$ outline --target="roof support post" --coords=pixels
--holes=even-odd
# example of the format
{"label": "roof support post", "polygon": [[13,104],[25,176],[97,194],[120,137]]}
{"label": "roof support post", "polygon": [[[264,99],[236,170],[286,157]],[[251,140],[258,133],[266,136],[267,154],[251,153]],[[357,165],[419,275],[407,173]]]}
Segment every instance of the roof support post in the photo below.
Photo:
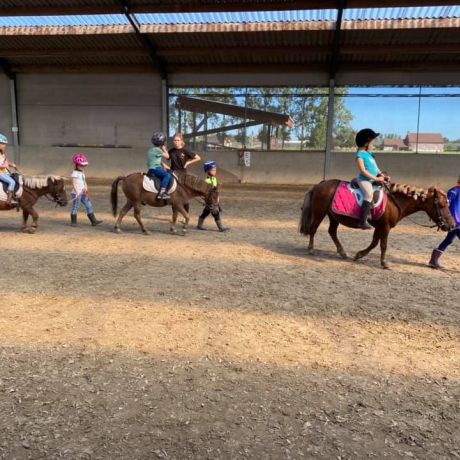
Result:
{"label": "roof support post", "polygon": [[10,101],[11,119],[12,127],[11,125],[13,143],[12,141],[14,152],[14,160],[17,164],[20,162],[19,153],[19,125],[18,120],[17,97],[17,87],[16,74],[11,68],[10,63],[6,59],[0,58],[0,66],[9,80],[10,94]]}
{"label": "roof support post", "polygon": [[335,86],[335,80],[330,77],[329,84],[328,104],[327,117],[326,147],[325,153],[323,175],[323,181],[327,178],[330,172],[331,158],[332,151],[333,147],[333,137],[334,115],[334,108]]}
{"label": "roof support post", "polygon": [[331,60],[329,70],[329,85],[328,102],[327,121],[326,144],[323,173],[323,179],[325,180],[328,176],[330,172],[332,149],[333,151],[333,137],[334,115],[335,89],[335,78],[338,67],[340,47],[340,37],[343,13],[343,12],[346,7],[346,0],[337,0],[337,17],[331,56]]}
{"label": "roof support post", "polygon": [[131,11],[129,0],[120,0],[121,5],[123,13],[126,17],[135,31],[136,35],[141,43],[148,53],[153,64],[159,71],[161,75],[162,80],[167,80],[167,75],[166,68],[164,63],[157,55],[156,50],[154,46],[149,39],[147,35],[141,33],[141,27],[137,20],[135,16]]}
{"label": "roof support post", "polygon": [[168,87],[166,79],[162,79],[161,82],[161,129],[163,133],[165,133],[166,137],[169,137],[168,126]]}

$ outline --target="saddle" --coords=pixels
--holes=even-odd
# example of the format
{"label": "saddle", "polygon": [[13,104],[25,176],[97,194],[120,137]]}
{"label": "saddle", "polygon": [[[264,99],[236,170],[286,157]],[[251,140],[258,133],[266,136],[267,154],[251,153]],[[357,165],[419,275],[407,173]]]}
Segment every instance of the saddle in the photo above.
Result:
{"label": "saddle", "polygon": [[[356,180],[350,181],[352,182],[341,181],[338,186],[335,193],[331,208],[334,213],[357,219],[359,219],[362,205],[364,198],[363,194]],[[373,208],[371,214],[372,220],[378,220],[383,214],[386,208],[387,200],[387,196],[382,187],[376,184],[373,184],[374,194]]]}
{"label": "saddle", "polygon": [[[373,202],[374,206],[377,205],[382,198],[384,191],[382,185],[376,182],[372,182],[373,190]],[[362,198],[362,192],[359,186],[357,178],[354,178],[349,184],[350,189],[352,189],[356,197],[361,196]],[[362,205],[362,199],[361,199],[359,204]]]}
{"label": "saddle", "polygon": [[[9,176],[15,181],[14,196],[13,194],[14,199],[18,199],[22,196],[23,192],[23,182],[24,184],[23,176],[17,173],[13,173]],[[0,188],[0,201],[6,201],[7,199],[7,191],[8,187],[6,183],[2,182],[0,182],[1,187]]]}
{"label": "saddle", "polygon": [[[143,178],[143,189],[149,192],[153,193],[158,194],[160,190],[161,179],[156,177],[151,177],[144,173]],[[177,178],[173,173],[172,178],[171,185],[168,187],[167,192],[170,195],[176,191],[177,185]]]}

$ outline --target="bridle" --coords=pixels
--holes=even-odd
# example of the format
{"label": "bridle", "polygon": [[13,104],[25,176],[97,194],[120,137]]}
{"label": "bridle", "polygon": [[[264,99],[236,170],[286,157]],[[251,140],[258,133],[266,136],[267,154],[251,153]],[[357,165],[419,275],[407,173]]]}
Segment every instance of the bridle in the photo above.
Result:
{"label": "bridle", "polygon": [[53,181],[55,182],[52,182],[52,188],[51,192],[47,193],[44,195],[47,200],[56,203],[56,207],[60,206],[64,206],[65,204],[64,200],[59,196],[59,192],[58,185],[57,181]]}
{"label": "bridle", "polygon": [[[435,221],[434,225],[428,225],[417,222],[409,216],[406,216],[406,218],[416,225],[427,228],[437,228],[438,231],[445,227],[449,227],[449,226],[445,219],[442,215],[441,209],[439,204],[439,200],[436,191],[433,194],[433,201],[436,211],[437,217],[436,215],[436,220],[429,219]],[[396,206],[401,215],[402,211],[393,194],[390,188],[389,184],[385,182],[384,186],[393,202]]]}

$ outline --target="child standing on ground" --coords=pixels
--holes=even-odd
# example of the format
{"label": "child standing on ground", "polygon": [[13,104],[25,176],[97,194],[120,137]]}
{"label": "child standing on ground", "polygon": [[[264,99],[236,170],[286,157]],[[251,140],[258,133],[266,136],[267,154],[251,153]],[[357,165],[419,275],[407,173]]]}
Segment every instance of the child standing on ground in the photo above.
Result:
{"label": "child standing on ground", "polygon": [[456,186],[452,187],[448,192],[449,209],[456,226],[453,230],[449,231],[445,239],[441,242],[437,248],[432,251],[431,258],[429,262],[429,266],[436,269],[441,269],[445,268],[439,263],[439,260],[448,246],[452,244],[456,238],[460,238],[460,175],[459,175]]}
{"label": "child standing on ground", "polygon": [[85,173],[84,173],[86,166],[88,166],[89,162],[87,158],[84,154],[76,154],[73,158],[73,162],[75,167],[71,175],[72,185],[73,188],[71,194],[73,202],[71,212],[71,226],[77,226],[77,215],[80,205],[82,204],[86,207],[87,214],[92,226],[100,225],[102,221],[96,219],[93,208],[92,202],[89,196]]}
{"label": "child standing on ground", "polygon": [[[205,206],[202,213],[199,217],[197,229],[201,230],[205,230],[204,225],[204,221],[211,213],[215,220],[217,226],[220,232],[225,232],[229,230],[229,228],[225,227],[222,221],[220,214],[220,206],[218,211],[213,213],[209,206]],[[218,187],[217,172],[217,166],[215,161],[209,161],[204,164],[204,170],[207,174],[207,178],[205,180],[207,183],[215,187]]]}

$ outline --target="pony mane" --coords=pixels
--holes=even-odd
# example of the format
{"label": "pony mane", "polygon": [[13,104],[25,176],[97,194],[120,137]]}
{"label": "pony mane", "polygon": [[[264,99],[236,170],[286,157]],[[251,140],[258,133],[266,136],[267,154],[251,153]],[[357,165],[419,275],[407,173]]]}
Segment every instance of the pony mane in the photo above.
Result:
{"label": "pony mane", "polygon": [[47,186],[48,184],[48,180],[50,180],[54,183],[62,178],[60,176],[52,175],[36,175],[34,176],[26,176],[24,179],[24,185],[32,189],[42,188]]}
{"label": "pony mane", "polygon": [[205,194],[209,190],[210,184],[206,183],[205,181],[194,175],[188,174],[179,174],[177,176],[180,183],[185,186],[195,191]]}
{"label": "pony mane", "polygon": [[390,186],[390,192],[402,194],[406,196],[411,197],[416,200],[419,198],[423,201],[431,194],[438,192],[444,195],[446,194],[443,191],[434,187],[430,187],[429,189],[419,188],[407,184],[393,183]]}

